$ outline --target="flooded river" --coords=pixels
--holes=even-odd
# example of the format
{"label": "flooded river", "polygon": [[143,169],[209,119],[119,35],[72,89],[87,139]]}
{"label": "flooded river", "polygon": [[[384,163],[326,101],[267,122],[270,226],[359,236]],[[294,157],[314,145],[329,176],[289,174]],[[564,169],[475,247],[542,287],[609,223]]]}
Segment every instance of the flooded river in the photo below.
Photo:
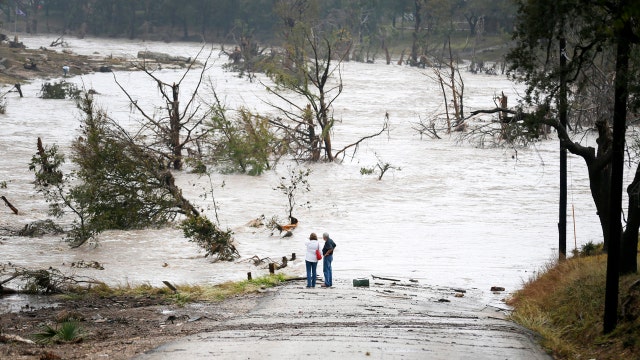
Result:
{"label": "flooded river", "polygon": [[[334,277],[345,279],[372,275],[415,279],[427,284],[481,289],[489,302],[505,296],[490,294],[490,286],[501,286],[512,292],[558,254],[558,141],[550,139],[527,149],[479,148],[444,134],[440,141],[422,137],[412,128],[442,107],[439,87],[422,70],[379,62],[374,64],[346,63],[342,66],[343,93],[335,103],[334,149],[338,149],[380,129],[387,113],[391,124],[388,134],[364,142],[353,156],[350,152],[343,162],[299,165],[311,168],[311,192],[300,197],[312,207],[295,210],[300,223],[292,238],[282,238],[268,230],[248,227],[247,222],[262,215],[286,217],[287,197],[274,189],[292,164],[285,162],[261,176],[213,174],[214,189],[221,225],[232,229],[242,258],[231,263],[214,263],[175,228],[157,230],[111,231],[100,234],[97,243],[71,250],[59,235],[39,238],[0,237],[0,261],[36,268],[52,266],[68,273],[93,277],[115,285],[146,283],[161,287],[163,279],[178,284],[215,283],[245,278],[248,271],[258,274],[267,272],[248,261],[253,256],[276,259],[293,253],[302,254],[304,241],[311,232],[329,232],[337,245],[334,261]],[[6,114],[0,116],[0,179],[8,186],[0,190],[21,212],[14,216],[8,208],[0,207],[0,226],[15,229],[33,221],[47,218],[47,205],[34,189],[28,167],[38,136],[47,144],[58,144],[64,152],[78,132],[80,114],[70,100],[42,100],[38,96],[42,80],[23,86],[24,98],[8,95]],[[163,105],[155,85],[142,72],[117,72],[113,74],[100,73],[67,79],[97,91],[97,104],[126,127],[133,127],[141,117],[131,111],[126,98],[114,81],[114,76],[147,109]],[[601,234],[588,186],[586,169],[582,159],[569,155],[568,251],[589,241],[600,242]],[[226,60],[214,49],[212,55],[213,65],[206,72],[207,84],[213,87],[229,109],[244,107],[261,112],[275,112],[267,103],[269,98],[260,81],[249,82],[221,69]],[[202,45],[182,43],[163,43],[67,38],[69,49],[77,53],[134,57],[140,50],[150,50],[188,57],[196,55]],[[493,98],[502,92],[515,102],[519,88],[502,76],[464,74],[466,111],[494,107]],[[208,179],[185,173],[177,176],[186,197],[214,219],[212,199],[203,197],[209,190]],[[381,179],[360,174],[361,168],[374,166],[380,160],[395,166]],[[179,81],[185,71],[166,69],[155,74],[165,82]],[[28,47],[48,46],[53,37],[22,37]],[[194,87],[200,72],[194,71],[183,81],[181,91],[184,97]],[[105,270],[71,267],[80,261],[101,263]],[[298,260],[289,265],[288,272],[303,275],[304,264]],[[204,101],[211,100],[211,89],[206,87],[199,92]]]}

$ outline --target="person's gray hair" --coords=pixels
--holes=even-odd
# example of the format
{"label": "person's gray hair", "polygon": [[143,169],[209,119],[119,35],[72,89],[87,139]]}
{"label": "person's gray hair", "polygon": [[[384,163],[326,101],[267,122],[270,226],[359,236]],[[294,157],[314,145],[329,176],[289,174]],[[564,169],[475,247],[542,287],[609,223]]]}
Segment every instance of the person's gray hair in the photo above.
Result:
{"label": "person's gray hair", "polygon": [[325,232],[323,234],[323,238],[328,239],[329,239],[329,233]]}

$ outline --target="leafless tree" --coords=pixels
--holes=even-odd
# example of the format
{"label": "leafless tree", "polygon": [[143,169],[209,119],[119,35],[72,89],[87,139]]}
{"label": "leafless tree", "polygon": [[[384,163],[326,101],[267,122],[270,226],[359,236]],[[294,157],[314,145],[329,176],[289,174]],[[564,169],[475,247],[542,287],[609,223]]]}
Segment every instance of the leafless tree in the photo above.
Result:
{"label": "leafless tree", "polygon": [[[316,37],[309,31],[304,31],[304,37],[309,53],[302,64],[294,67],[285,68],[270,74],[276,83],[276,87],[266,86],[267,90],[283,101],[286,106],[271,104],[284,116],[269,120],[271,124],[285,132],[292,151],[297,159],[304,160],[318,161],[322,160],[333,161],[340,156],[344,156],[347,149],[356,148],[362,141],[381,134],[388,128],[387,121],[387,115],[381,130],[373,135],[367,136],[335,152],[332,143],[332,131],[335,121],[333,114],[333,104],[343,91],[342,77],[340,71],[340,65],[347,52],[339,54],[332,54],[333,47],[329,39]],[[304,103],[300,104],[296,99],[281,91],[284,88],[292,91],[303,99]],[[295,64],[294,58],[287,62],[284,58],[283,64],[291,63]]]}
{"label": "leafless tree", "polygon": [[130,101],[130,105],[144,118],[141,133],[148,129],[154,136],[152,142],[145,145],[167,160],[170,166],[177,170],[181,170],[183,165],[183,151],[189,143],[196,142],[207,134],[206,131],[202,131],[202,124],[211,115],[211,109],[207,107],[202,107],[197,101],[198,92],[203,81],[205,72],[208,67],[208,61],[211,56],[211,51],[202,66],[197,85],[187,99],[185,104],[181,108],[180,89],[182,82],[197,64],[197,59],[203,52],[204,46],[197,55],[189,61],[186,69],[182,77],[178,82],[168,83],[160,79],[155,73],[156,69],[145,60],[134,65],[149,76],[156,84],[162,99],[165,103],[165,115],[159,115],[154,111],[144,109],[134,97],[129,90],[125,89],[114,74],[114,80]]}

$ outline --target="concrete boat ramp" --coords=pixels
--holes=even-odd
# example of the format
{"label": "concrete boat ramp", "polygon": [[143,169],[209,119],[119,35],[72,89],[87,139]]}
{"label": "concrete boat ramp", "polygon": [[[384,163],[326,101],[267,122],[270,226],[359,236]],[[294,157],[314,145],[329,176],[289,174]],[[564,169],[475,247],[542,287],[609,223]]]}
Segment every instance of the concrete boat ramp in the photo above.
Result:
{"label": "concrete boat ramp", "polygon": [[504,310],[480,304],[479,292],[433,287],[415,283],[380,280],[373,280],[368,287],[354,287],[352,281],[336,281],[333,288],[305,288],[305,281],[296,281],[269,290],[254,308],[246,314],[223,321],[213,331],[195,335],[163,345],[135,358],[139,360],[181,359],[409,359],[552,359],[537,344],[533,334],[506,319]]}

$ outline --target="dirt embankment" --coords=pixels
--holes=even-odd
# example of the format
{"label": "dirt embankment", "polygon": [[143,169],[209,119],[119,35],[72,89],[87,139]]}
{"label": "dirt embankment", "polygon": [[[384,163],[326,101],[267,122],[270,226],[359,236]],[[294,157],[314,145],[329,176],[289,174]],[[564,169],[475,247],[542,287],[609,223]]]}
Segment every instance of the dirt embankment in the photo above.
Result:
{"label": "dirt embankment", "polygon": [[31,49],[26,47],[19,41],[0,41],[0,84],[11,85],[27,82],[36,79],[45,79],[63,76],[63,67],[68,66],[70,76],[117,69],[123,69],[130,67],[126,60],[119,58],[99,57],[95,58],[76,54],[70,51],[47,48]]}
{"label": "dirt embankment", "polygon": [[[199,302],[181,306],[160,296],[120,296],[104,297],[92,296],[84,299],[54,298],[50,299],[55,306],[36,309],[25,307],[18,312],[0,315],[0,359],[11,359],[18,360],[63,359],[67,360],[100,358],[117,359],[129,359],[167,342],[193,334],[209,331],[226,319],[243,314],[252,309],[262,295],[258,293],[231,298],[221,302]],[[45,331],[46,326],[59,330],[63,321],[71,321],[76,323],[81,331],[76,341],[41,344],[34,342],[33,335]]]}

